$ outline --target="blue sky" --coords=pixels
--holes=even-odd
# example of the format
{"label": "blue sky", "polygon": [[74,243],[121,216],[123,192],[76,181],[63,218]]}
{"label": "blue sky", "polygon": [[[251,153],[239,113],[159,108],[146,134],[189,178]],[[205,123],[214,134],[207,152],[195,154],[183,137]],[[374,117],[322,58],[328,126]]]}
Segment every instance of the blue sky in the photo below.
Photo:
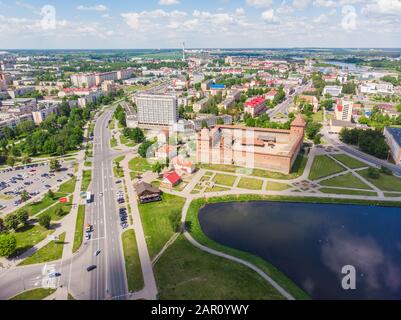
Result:
{"label": "blue sky", "polygon": [[177,48],[184,40],[189,48],[214,47],[327,47],[401,47],[401,0],[212,0],[145,0],[84,1],[74,0],[65,1],[39,0],[0,0],[0,48],[74,48]]}

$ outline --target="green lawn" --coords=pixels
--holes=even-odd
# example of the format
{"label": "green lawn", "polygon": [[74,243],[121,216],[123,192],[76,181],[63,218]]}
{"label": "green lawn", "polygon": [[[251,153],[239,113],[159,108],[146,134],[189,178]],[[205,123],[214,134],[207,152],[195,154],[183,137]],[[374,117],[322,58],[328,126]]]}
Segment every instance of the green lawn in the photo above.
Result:
{"label": "green lawn", "polygon": [[213,180],[216,184],[233,187],[231,186],[233,186],[235,182],[237,177],[232,175],[220,174],[216,174]]}
{"label": "green lawn", "polygon": [[243,177],[244,178],[241,178],[238,184],[238,188],[256,190],[261,190],[263,186],[263,181],[258,179],[247,178]]}
{"label": "green lawn", "polygon": [[127,138],[123,135],[120,135],[120,143],[127,146],[128,147],[133,147],[137,144],[131,140]]}
{"label": "green lawn", "polygon": [[62,184],[60,186],[58,191],[62,193],[64,193],[69,194],[74,192],[75,190],[76,183],[76,179],[74,176],[73,178]]}
{"label": "green lawn", "polygon": [[[238,201],[255,201],[259,200],[272,201],[285,201],[289,197],[275,196],[242,195],[244,196],[233,196],[215,197],[207,199],[197,199],[192,202],[188,211],[187,220],[188,230],[192,236],[200,243],[211,248],[248,261],[252,263],[258,267],[271,277],[284,288],[288,291],[297,299],[307,299],[310,297],[293,282],[272,265],[268,262],[261,258],[251,254],[225,246],[210,239],[203,233],[198,218],[199,211],[206,203],[214,203]],[[296,201],[301,201],[305,198],[290,197]],[[308,199],[308,201],[315,201],[312,199]]]}
{"label": "green lawn", "polygon": [[29,249],[46,238],[46,237],[54,232],[54,230],[49,230],[39,225],[28,225],[18,229],[14,234],[16,238],[17,242],[17,246],[16,251],[13,256],[16,256]]}
{"label": "green lawn", "polygon": [[17,295],[10,299],[11,300],[42,300],[47,297],[54,293],[57,289],[50,289],[52,288],[47,289],[43,288],[36,288],[38,289],[29,290]]}
{"label": "green lawn", "polygon": [[365,170],[362,170],[358,172],[358,173],[378,188],[382,190],[383,191],[388,191],[401,192],[401,179],[391,175],[382,174],[381,172],[379,179],[373,179],[368,176],[368,169]]}
{"label": "green lawn", "polygon": [[110,139],[110,147],[113,148],[117,147],[117,140],[113,137],[114,138]]}
{"label": "green lawn", "polygon": [[314,122],[323,122],[324,120],[323,110],[321,110],[317,112],[312,115],[312,118]]}
{"label": "green lawn", "polygon": [[75,253],[81,247],[83,240],[84,225],[85,215],[85,205],[79,205],[78,210],[78,212],[76,220],[75,231],[73,247],[73,253]]}
{"label": "green lawn", "polygon": [[211,188],[209,187],[205,189],[206,194],[207,193],[216,192],[229,191],[230,189],[231,188],[227,188],[219,186],[214,186]]}
{"label": "green lawn", "polygon": [[331,175],[345,171],[346,169],[340,165],[335,161],[327,156],[319,155],[320,156],[316,156],[313,162],[310,174],[309,175],[309,179],[312,180],[317,180]]}
{"label": "green lawn", "polygon": [[154,268],[156,278],[159,290],[160,300],[280,300],[284,298],[269,284],[254,271],[242,265],[232,261],[206,253],[194,247],[181,235],[166,251],[159,259]]}
{"label": "green lawn", "polygon": [[288,189],[292,187],[290,185],[276,182],[272,182],[268,181],[266,190],[269,191],[283,191]]}
{"label": "green lawn", "polygon": [[401,193],[384,193],[384,196],[387,197],[401,197]]}
{"label": "green lawn", "polygon": [[366,191],[350,190],[344,189],[326,188],[322,188],[318,190],[320,191],[327,194],[338,194],[351,195],[370,196],[377,196],[377,193],[373,192]]}
{"label": "green lawn", "polygon": [[148,160],[144,158],[140,157],[138,157],[129,161],[129,168],[131,171],[142,172],[151,171],[152,169],[152,164],[148,163]]}
{"label": "green lawn", "polygon": [[92,167],[92,162],[90,161],[85,161],[84,164],[85,167],[90,167],[88,168]]}
{"label": "green lawn", "polygon": [[126,270],[127,276],[128,286],[129,292],[135,292],[140,290],[144,287],[144,283],[142,271],[136,242],[135,231],[131,229],[126,231],[122,235],[122,241],[124,253]]}
{"label": "green lawn", "polygon": [[[295,161],[290,174],[286,174],[260,169],[253,169],[250,175],[257,177],[276,179],[283,180],[291,180],[300,177],[303,173],[307,162],[307,158],[301,155]],[[235,173],[245,170],[246,168],[230,165],[203,164],[199,164],[199,167],[208,170],[223,171],[221,172]]]}
{"label": "green lawn", "polygon": [[55,194],[54,198],[50,198],[47,194],[40,200],[39,201],[28,204],[21,208],[21,210],[26,210],[30,216],[33,216],[47,208],[57,202],[60,198],[65,197],[69,194],[66,193],[55,193]]}
{"label": "green lawn", "polygon": [[63,251],[64,246],[64,242],[66,233],[60,235],[59,241],[52,241],[37,251],[31,256],[22,261],[19,265],[20,266],[43,263],[57,260],[61,259]]}
{"label": "green lawn", "polygon": [[148,247],[151,258],[155,257],[161,250],[165,244],[172,236],[174,232],[169,219],[170,214],[174,212],[181,212],[185,199],[184,198],[171,195],[166,193],[162,195],[163,201],[146,204],[142,204],[138,205],[140,213],[145,234]]}
{"label": "green lawn", "polygon": [[351,172],[346,174],[342,175],[326,180],[320,181],[320,185],[324,186],[333,187],[341,187],[346,188],[363,189],[372,190],[370,187],[357,177],[353,174]]}
{"label": "green lawn", "polygon": [[[72,208],[73,197],[71,195],[68,203],[58,203],[41,213],[38,217],[40,217],[46,214],[48,214],[51,216],[51,220],[54,221],[58,221],[62,219],[67,215],[69,214]],[[56,213],[56,209],[57,211],[60,207],[62,209],[64,213],[62,216],[58,216]]]}
{"label": "green lawn", "polygon": [[121,166],[117,167],[117,164],[119,164],[124,160],[125,156],[121,156],[115,159],[114,158],[113,164],[114,162],[113,171],[114,175],[116,178],[120,178],[124,177],[124,171],[122,167]]}
{"label": "green lawn", "polygon": [[345,154],[334,154],[336,155],[332,155],[332,157],[344,164],[346,166],[352,169],[363,168],[361,167],[365,167],[369,166],[365,163]]}
{"label": "green lawn", "polygon": [[83,173],[83,175],[81,187],[81,191],[87,191],[89,186],[91,182],[92,176],[92,170],[84,170]]}

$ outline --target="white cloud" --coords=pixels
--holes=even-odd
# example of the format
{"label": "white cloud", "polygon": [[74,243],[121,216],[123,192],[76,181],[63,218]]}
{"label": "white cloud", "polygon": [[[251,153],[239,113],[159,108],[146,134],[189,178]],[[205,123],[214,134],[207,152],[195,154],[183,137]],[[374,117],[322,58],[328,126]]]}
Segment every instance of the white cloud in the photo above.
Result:
{"label": "white cloud", "polygon": [[[187,14],[186,12],[174,10],[169,12],[159,9],[158,10],[137,12],[123,13],[121,15],[124,19],[128,26],[133,29],[137,30],[141,28],[145,29],[149,28],[153,24],[156,28],[157,24],[154,23],[159,23],[163,22],[162,19],[167,20],[176,19],[180,19],[184,18]],[[151,21],[156,20],[158,21]]]}
{"label": "white cloud", "polygon": [[273,4],[273,0],[246,0],[247,4],[250,6],[258,8],[264,8],[269,7]]}
{"label": "white cloud", "polygon": [[261,14],[262,19],[267,22],[275,22],[277,19],[274,12],[274,9],[270,9],[265,11]]}
{"label": "white cloud", "polygon": [[377,0],[372,3],[367,5],[363,10],[364,13],[371,13],[392,14],[401,14],[401,0]]}
{"label": "white cloud", "polygon": [[310,0],[293,0],[293,7],[299,10],[304,10],[309,6],[310,2]]}
{"label": "white cloud", "polygon": [[159,3],[159,5],[176,5],[180,3],[179,0],[160,0]]}
{"label": "white cloud", "polygon": [[108,9],[105,5],[99,4],[100,5],[87,6],[81,5],[77,6],[77,10],[86,11],[93,11],[104,12],[108,10]]}
{"label": "white cloud", "polygon": [[338,6],[338,2],[337,4],[336,1],[330,0],[315,0],[314,2],[314,6],[316,7],[320,7],[333,8]]}

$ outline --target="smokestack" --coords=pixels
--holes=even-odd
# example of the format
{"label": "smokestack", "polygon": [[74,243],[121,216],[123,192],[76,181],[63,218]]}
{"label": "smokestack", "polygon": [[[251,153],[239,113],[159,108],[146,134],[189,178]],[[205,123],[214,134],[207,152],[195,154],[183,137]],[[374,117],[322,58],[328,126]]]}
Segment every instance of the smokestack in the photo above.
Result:
{"label": "smokestack", "polygon": [[186,59],[185,50],[185,42],[183,42],[183,61],[187,60]]}

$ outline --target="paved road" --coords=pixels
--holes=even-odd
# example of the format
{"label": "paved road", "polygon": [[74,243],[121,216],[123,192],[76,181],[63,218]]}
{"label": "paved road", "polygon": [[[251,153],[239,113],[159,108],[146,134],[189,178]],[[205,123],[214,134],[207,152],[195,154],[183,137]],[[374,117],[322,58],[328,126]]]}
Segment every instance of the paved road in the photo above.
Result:
{"label": "paved road", "polygon": [[[91,265],[96,265],[97,269],[91,273],[91,290],[89,299],[94,300],[98,300],[109,299],[113,297],[126,295],[128,293],[125,270],[124,259],[122,251],[119,220],[115,195],[116,190],[114,180],[112,162],[114,157],[114,153],[109,146],[111,135],[107,127],[108,122],[111,118],[113,110],[109,110],[99,117],[95,127],[93,170],[92,182],[89,190],[94,194],[94,202],[87,206],[86,216],[87,222],[93,224],[95,230],[89,243],[89,254],[91,258]],[[101,250],[101,254],[96,258],[94,254],[97,250]],[[102,192],[103,196],[99,196]]]}
{"label": "paved road", "polygon": [[[99,300],[125,296],[128,292],[126,279],[125,266],[120,235],[121,231],[115,198],[114,178],[112,168],[112,160],[122,152],[112,151],[109,147],[110,133],[107,128],[108,121],[112,115],[112,110],[107,110],[98,119],[95,126],[94,154],[93,165],[93,177],[90,189],[95,195],[94,202],[87,206],[86,222],[93,224],[95,228],[92,240],[85,241],[78,253],[72,258],[52,263],[56,271],[64,275],[58,279],[58,285],[65,287],[78,299],[89,300]],[[25,290],[41,287],[43,277],[42,272],[43,264],[5,270],[0,268],[0,300],[7,299]],[[89,273],[85,270],[88,265],[96,265],[97,269]],[[102,253],[96,258],[94,252],[99,249]],[[104,197],[98,196],[103,191]]]}
{"label": "paved road", "polygon": [[311,88],[312,83],[308,83],[300,87],[298,87],[292,95],[287,97],[282,103],[278,105],[274,108],[267,111],[267,115],[268,114],[270,118],[272,118],[278,114],[280,113],[284,114],[288,114],[288,110],[291,105],[293,104],[294,98],[297,95]]}

